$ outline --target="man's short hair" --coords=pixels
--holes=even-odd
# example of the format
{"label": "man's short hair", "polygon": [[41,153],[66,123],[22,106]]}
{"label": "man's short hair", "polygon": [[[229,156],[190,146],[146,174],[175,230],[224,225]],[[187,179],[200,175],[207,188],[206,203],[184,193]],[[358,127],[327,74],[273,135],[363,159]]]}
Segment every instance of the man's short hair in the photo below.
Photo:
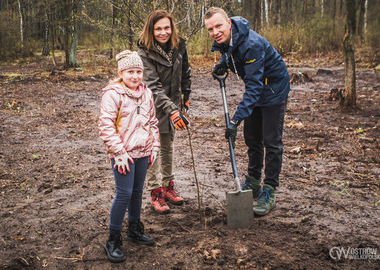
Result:
{"label": "man's short hair", "polygon": [[226,20],[229,20],[229,18],[225,11],[223,9],[216,7],[210,7],[207,11],[204,16],[204,19],[208,19],[212,17],[214,14],[218,13],[222,15]]}

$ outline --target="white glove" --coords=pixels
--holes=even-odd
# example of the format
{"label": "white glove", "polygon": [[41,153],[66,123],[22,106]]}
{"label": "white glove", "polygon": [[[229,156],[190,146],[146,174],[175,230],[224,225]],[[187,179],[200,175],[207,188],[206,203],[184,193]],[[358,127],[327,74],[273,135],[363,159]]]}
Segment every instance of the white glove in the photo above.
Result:
{"label": "white glove", "polygon": [[148,169],[151,167],[155,160],[157,156],[157,152],[155,151],[153,151],[150,156],[149,158]]}
{"label": "white glove", "polygon": [[116,170],[121,174],[127,175],[126,174],[126,172],[130,172],[129,164],[129,160],[132,164],[134,163],[132,158],[126,153],[120,155],[115,157],[115,161],[114,170]]}

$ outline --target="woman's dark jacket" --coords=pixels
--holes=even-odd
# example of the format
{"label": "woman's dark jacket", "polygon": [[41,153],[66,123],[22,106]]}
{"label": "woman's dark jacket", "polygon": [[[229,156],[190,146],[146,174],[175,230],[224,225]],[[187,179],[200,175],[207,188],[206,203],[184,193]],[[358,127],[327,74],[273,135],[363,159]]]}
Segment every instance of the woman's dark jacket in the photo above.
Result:
{"label": "woman's dark jacket", "polygon": [[160,133],[168,133],[174,129],[169,118],[170,112],[176,109],[181,110],[182,106],[182,94],[189,94],[191,91],[191,70],[187,52],[187,47],[184,39],[180,39],[179,44],[177,49],[174,49],[171,62],[155,48],[148,51],[142,44],[138,44],[139,48],[138,53],[142,59],[144,66],[144,75],[143,80],[151,90],[153,93],[156,109],[156,115],[159,121],[159,129]]}

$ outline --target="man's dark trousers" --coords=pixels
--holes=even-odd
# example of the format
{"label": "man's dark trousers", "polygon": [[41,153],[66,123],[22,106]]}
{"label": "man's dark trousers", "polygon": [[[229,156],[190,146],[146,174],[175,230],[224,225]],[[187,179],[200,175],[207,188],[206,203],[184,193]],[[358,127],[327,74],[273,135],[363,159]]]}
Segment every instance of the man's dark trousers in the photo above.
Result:
{"label": "man's dark trousers", "polygon": [[264,157],[264,149],[265,151],[265,166],[264,175],[265,173],[264,184],[270,185],[275,188],[279,185],[279,175],[281,171],[282,164],[283,144],[282,139],[285,111],[286,111],[287,99],[284,99],[281,103],[269,106],[255,107],[251,115],[244,120],[244,134],[245,142],[248,147],[248,155],[249,159],[248,170],[248,174],[257,179],[261,179]]}

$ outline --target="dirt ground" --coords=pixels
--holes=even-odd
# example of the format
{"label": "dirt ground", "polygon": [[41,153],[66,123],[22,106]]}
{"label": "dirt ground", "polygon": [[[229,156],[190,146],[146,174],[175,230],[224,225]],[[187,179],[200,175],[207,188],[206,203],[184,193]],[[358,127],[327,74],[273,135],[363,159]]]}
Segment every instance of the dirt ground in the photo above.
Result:
{"label": "dirt ground", "polygon": [[[219,84],[210,77],[210,67],[193,69],[193,93],[191,97],[190,128],[197,174],[200,185],[202,215],[198,213],[197,193],[190,152],[188,135],[186,131],[177,132],[175,144],[175,169],[177,189],[186,200],[185,206],[171,206],[172,212],[167,215],[158,215],[151,210],[148,193],[144,193],[142,220],[147,234],[156,238],[157,242],[152,248],[123,242],[123,249],[128,257],[125,263],[113,264],[107,260],[103,247],[108,235],[109,210],[114,194],[113,178],[103,142],[99,138],[97,128],[101,90],[112,76],[113,66],[98,66],[93,73],[84,72],[85,68],[52,74],[49,64],[41,60],[0,66],[1,101],[0,106],[0,220],[0,269],[380,269],[380,166],[380,121],[379,73],[372,69],[357,69],[357,96],[358,108],[352,111],[339,109],[338,101],[327,100],[332,88],[343,88],[343,65],[328,64],[317,59],[302,63],[289,59],[287,63],[293,78],[285,121],[283,169],[277,194],[277,206],[269,216],[255,218],[251,228],[232,230],[226,226],[225,192],[233,190],[234,186],[227,145],[224,136],[224,120]],[[243,83],[231,74],[227,81],[227,99],[232,113],[242,96]],[[238,134],[236,152],[239,174],[242,180],[247,169],[247,152],[240,125]],[[344,251],[354,255],[363,250],[372,256],[345,257]],[[338,248],[342,252],[339,260]]]}

